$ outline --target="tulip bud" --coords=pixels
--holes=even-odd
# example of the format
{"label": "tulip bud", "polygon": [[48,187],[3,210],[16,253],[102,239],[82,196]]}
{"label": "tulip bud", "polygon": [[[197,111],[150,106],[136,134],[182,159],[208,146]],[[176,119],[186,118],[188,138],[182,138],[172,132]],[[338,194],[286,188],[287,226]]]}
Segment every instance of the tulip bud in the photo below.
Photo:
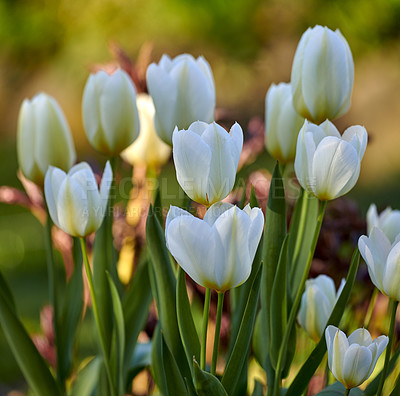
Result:
{"label": "tulip bud", "polygon": [[296,51],[292,67],[291,80],[294,106],[298,113],[309,120],[318,124],[327,119],[335,119],[346,113],[350,105],[354,76],[354,65],[351,51],[347,42],[339,30],[333,31],[326,27],[316,26],[313,29],[309,28],[302,36]]}
{"label": "tulip bud", "polygon": [[248,204],[243,211],[232,204],[219,202],[208,209],[203,220],[195,217],[188,212],[177,207],[171,206],[167,216],[165,232],[167,247],[183,270],[199,285],[217,290],[219,292],[224,292],[241,284],[246,281],[250,274],[254,257],[261,237],[264,223],[264,216],[259,208],[251,209]]}
{"label": "tulip bud", "polygon": [[69,170],[75,161],[76,155],[73,141],[68,124],[62,111],[55,99],[45,93],[40,93],[31,100],[25,99],[21,107],[18,121],[17,144],[18,162],[24,176],[40,186],[43,186],[45,175],[50,165],[59,167],[64,170]]}
{"label": "tulip bud", "polygon": [[361,328],[356,330],[347,338],[343,332],[330,324],[326,329],[325,333],[328,355],[328,364],[331,371],[335,378],[339,381],[348,389],[356,387],[360,385],[369,378],[373,371],[378,359],[388,344],[389,338],[383,335],[373,340],[367,329]]}
{"label": "tulip bud", "polygon": [[365,128],[361,126],[353,126],[348,128],[341,137],[335,126],[328,120],[318,126],[314,124],[310,123],[306,120],[298,136],[295,163],[295,172],[298,180],[302,187],[323,201],[327,200],[331,200],[345,194],[353,188],[359,177],[361,161],[365,151],[368,137]]}
{"label": "tulip bud", "polygon": [[45,181],[45,196],[50,215],[54,223],[65,232],[73,236],[84,237],[95,231],[100,227],[106,210],[109,192],[112,180],[112,171],[108,161],[106,165],[100,187],[100,192],[97,186],[96,180],[91,168],[87,163],[83,162],[74,166],[67,174],[58,168],[50,167],[46,174]]}
{"label": "tulip bud", "polygon": [[146,94],[138,94],[137,99],[137,106],[139,114],[140,124],[140,130],[139,137],[127,148],[120,154],[122,158],[133,166],[136,165],[145,165],[151,167],[156,167],[164,164],[169,159],[171,152],[171,148],[159,138],[155,130],[154,123],[155,108],[152,100],[150,96]]}
{"label": "tulip bud", "polygon": [[188,130],[174,130],[173,137],[173,155],[178,181],[181,187],[192,200],[207,206],[222,200],[229,194],[234,184],[239,161],[243,145],[243,132],[239,124],[235,123],[229,132],[214,122],[210,124],[198,121],[190,125]]}
{"label": "tulip bud", "polygon": [[367,265],[370,278],[376,287],[384,294],[399,302],[400,300],[400,241],[400,236],[391,244],[390,240],[380,228],[373,227],[369,237],[364,235],[359,238],[358,245],[360,253]]}
{"label": "tulip bud", "polygon": [[147,74],[147,83],[149,92],[153,99],[156,111],[155,120],[156,131],[161,139],[168,144],[172,145],[172,134],[176,125],[180,129],[186,129],[195,121],[203,121],[208,123],[213,121],[215,106],[215,90],[212,72],[208,63],[202,56],[196,59],[192,56],[188,54],[182,54],[171,60],[167,55],[163,55],[158,65],[153,63],[148,67]]}
{"label": "tulip bud", "polygon": [[95,74],[90,75],[84,89],[82,107],[84,128],[88,139],[92,146],[100,152],[108,156],[114,156],[118,155],[136,139],[139,133],[139,118],[136,103],[136,90],[128,74],[119,68],[116,72],[110,75],[104,71],[100,71]]}
{"label": "tulip bud", "polygon": [[389,206],[378,216],[376,205],[375,204],[371,204],[368,210],[367,215],[367,228],[369,236],[374,226],[381,229],[392,243],[394,242],[396,238],[400,233],[400,210],[392,210]]}
{"label": "tulip bud", "polygon": [[272,157],[276,159],[281,163],[293,162],[295,157],[297,137],[305,119],[299,115],[294,109],[292,101],[292,93],[290,84],[281,83],[277,85],[272,84],[267,93],[265,104],[266,105],[265,112],[266,147]]}
{"label": "tulip bud", "polygon": [[306,282],[306,288],[302,296],[301,305],[298,317],[298,320],[300,324],[314,341],[318,342],[322,335],[328,320],[331,314],[335,304],[345,284],[345,280],[343,279],[337,293],[336,292],[334,281],[328,276],[324,275],[319,275],[317,278],[308,280]]}

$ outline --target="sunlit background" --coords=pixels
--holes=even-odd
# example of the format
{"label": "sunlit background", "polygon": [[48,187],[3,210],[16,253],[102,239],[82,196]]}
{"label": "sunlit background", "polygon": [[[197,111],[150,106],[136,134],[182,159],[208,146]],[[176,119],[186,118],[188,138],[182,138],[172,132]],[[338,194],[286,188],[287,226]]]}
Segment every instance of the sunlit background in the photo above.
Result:
{"label": "sunlit background", "polygon": [[[114,60],[110,49],[119,46],[134,61],[146,50],[152,61],[158,61],[164,52],[172,56],[185,52],[204,56],[209,62],[214,74],[219,112],[245,126],[253,116],[264,117],[264,102],[266,91],[272,82],[289,81],[293,56],[301,35],[308,27],[318,24],[340,29],[351,47],[355,63],[355,82],[351,110],[335,123],[341,131],[353,124],[363,124],[369,133],[370,141],[363,161],[360,181],[350,196],[357,201],[362,213],[373,200],[381,209],[387,205],[400,209],[400,0],[270,0],[86,0],[0,0],[0,184],[18,187],[15,139],[19,107],[23,99],[43,91],[55,97],[65,112],[73,133],[79,160],[94,158],[101,164],[104,159],[95,153],[86,140],[81,119],[81,96],[89,72],[99,64],[106,64]],[[47,297],[47,283],[44,261],[42,233],[38,221],[24,209],[0,204],[0,266],[9,281],[17,300],[19,311],[30,332],[39,330],[39,312]],[[0,336],[0,383],[17,384],[21,379],[3,338]],[[7,384],[0,393],[6,394]]]}

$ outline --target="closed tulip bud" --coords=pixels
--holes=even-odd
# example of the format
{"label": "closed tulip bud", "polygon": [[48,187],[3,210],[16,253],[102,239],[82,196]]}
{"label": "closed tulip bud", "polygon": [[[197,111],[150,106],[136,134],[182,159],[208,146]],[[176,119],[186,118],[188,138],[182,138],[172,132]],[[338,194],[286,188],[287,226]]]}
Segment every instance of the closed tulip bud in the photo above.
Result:
{"label": "closed tulip bud", "polygon": [[145,165],[151,167],[156,167],[162,165],[168,161],[171,153],[171,147],[162,141],[158,136],[155,130],[154,123],[155,108],[152,100],[150,96],[146,94],[138,94],[137,99],[137,105],[140,122],[140,130],[139,137],[127,148],[120,154],[122,158],[133,166],[136,165]]}
{"label": "closed tulip bud", "polygon": [[136,90],[128,74],[119,68],[116,72],[110,75],[104,71],[100,71],[95,74],[90,75],[86,84],[83,95],[82,109],[83,115],[83,123],[88,140],[95,149],[108,156],[114,156],[118,155],[136,139],[139,133],[140,123],[136,103]]}
{"label": "closed tulip bud", "polygon": [[198,121],[190,125],[188,130],[175,130],[173,134],[173,155],[178,181],[184,191],[194,201],[208,206],[225,198],[230,192],[234,184],[239,161],[243,145],[243,132],[239,124],[235,123],[229,132],[214,122],[210,124]]}
{"label": "closed tulip bud", "polygon": [[267,93],[265,104],[265,117],[266,147],[271,156],[281,163],[286,163],[293,162],[295,158],[297,137],[305,119],[299,115],[294,109],[292,99],[291,84],[281,83],[277,85],[272,84]]}
{"label": "closed tulip bud", "polygon": [[358,244],[359,250],[367,265],[370,278],[374,285],[384,294],[399,302],[400,300],[400,244],[400,236],[392,243],[382,230],[373,226],[369,237],[364,235],[359,238]]}
{"label": "closed tulip bud", "polygon": [[328,356],[328,364],[331,371],[335,378],[343,384],[347,389],[351,389],[360,385],[370,377],[375,367],[377,360],[385,349],[389,341],[388,337],[383,335],[373,340],[368,330],[361,328],[356,330],[347,338],[345,334],[337,328],[331,325],[326,328],[325,334]]}
{"label": "closed tulip bud", "polygon": [[213,121],[215,106],[215,90],[213,77],[211,69],[207,61],[201,56],[196,59],[192,56],[188,54],[182,54],[171,60],[167,55],[163,55],[158,64],[153,63],[148,67],[147,74],[147,84],[149,92],[153,99],[156,111],[155,118],[155,124],[156,130],[160,138],[165,142],[170,145],[172,144],[172,134],[176,125],[180,129],[186,129],[195,121],[203,121],[208,123]]}
{"label": "closed tulip bud", "polygon": [[341,137],[335,126],[328,120],[318,126],[314,124],[310,123],[306,120],[298,136],[295,163],[295,172],[298,180],[302,187],[323,201],[334,199],[345,194],[353,188],[359,177],[361,161],[365,151],[368,137],[365,128],[361,126],[353,126],[348,128]]}
{"label": "closed tulip bud", "polygon": [[374,226],[381,229],[385,234],[388,238],[392,244],[400,233],[400,210],[393,210],[389,207],[388,207],[378,215],[377,209],[375,204],[371,204],[368,210],[367,215],[367,226],[368,234],[370,234]]}
{"label": "closed tulip bud", "polygon": [[347,42],[339,30],[333,31],[326,27],[317,26],[310,28],[302,35],[296,51],[292,67],[291,80],[294,106],[300,115],[318,124],[327,119],[335,119],[346,113],[350,105],[354,76],[354,65],[351,51]]}
{"label": "closed tulip bud", "polygon": [[246,281],[250,274],[254,257],[261,237],[264,221],[262,211],[258,208],[251,209],[248,204],[243,211],[232,204],[219,202],[210,207],[202,220],[177,207],[171,206],[167,216],[165,233],[167,246],[169,250],[183,270],[197,283],[202,286],[211,288],[220,292],[224,292],[241,284]]}
{"label": "closed tulip bud", "polygon": [[65,232],[73,236],[84,237],[95,231],[100,227],[106,210],[109,192],[112,180],[112,171],[109,162],[106,164],[99,191],[95,177],[90,167],[87,163],[83,162],[74,166],[67,174],[58,168],[50,167],[45,178],[45,196],[50,215],[54,223]]}
{"label": "closed tulip bud", "polygon": [[334,281],[328,276],[324,275],[319,275],[317,278],[306,281],[306,288],[302,296],[301,304],[298,319],[300,324],[314,341],[318,342],[322,335],[328,320],[331,314],[335,304],[345,284],[345,280],[343,279],[337,293],[336,292]]}
{"label": "closed tulip bud", "polygon": [[69,170],[75,161],[76,155],[73,141],[68,124],[62,111],[55,99],[45,93],[40,93],[31,100],[25,99],[21,107],[18,121],[17,144],[18,162],[24,176],[40,186],[43,186],[45,175],[49,166],[56,166],[64,170]]}

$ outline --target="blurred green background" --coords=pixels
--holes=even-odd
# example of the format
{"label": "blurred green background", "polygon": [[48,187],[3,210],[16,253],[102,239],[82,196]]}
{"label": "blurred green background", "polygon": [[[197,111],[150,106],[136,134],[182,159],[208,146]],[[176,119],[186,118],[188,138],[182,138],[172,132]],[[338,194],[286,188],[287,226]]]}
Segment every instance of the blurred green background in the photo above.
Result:
{"label": "blurred green background", "polygon": [[[351,196],[357,200],[363,212],[373,200],[381,208],[387,205],[400,209],[400,0],[269,0],[86,0],[0,0],[0,185],[20,186],[16,177],[17,167],[15,143],[16,126],[19,107],[23,99],[44,91],[54,96],[64,110],[74,135],[79,161],[96,156],[86,141],[82,126],[80,106],[84,84],[93,65],[110,61],[109,42],[117,42],[132,59],[136,59],[143,43],[154,44],[152,60],[157,61],[164,52],[172,56],[185,52],[205,56],[213,69],[217,92],[217,105],[244,126],[252,116],[264,117],[264,100],[267,89],[272,82],[289,81],[293,55],[301,35],[308,27],[318,24],[340,29],[349,42],[355,60],[355,81],[352,106],[349,112],[336,122],[340,130],[352,124],[363,124],[369,133],[370,143],[363,161],[361,177]],[[31,214],[20,208],[0,204],[0,266],[17,298],[19,311],[30,331],[39,331],[39,311],[47,299],[47,286],[41,225]],[[16,385],[22,380],[8,352],[4,339],[0,337],[0,383]],[[7,386],[0,388],[0,395],[7,394]]]}

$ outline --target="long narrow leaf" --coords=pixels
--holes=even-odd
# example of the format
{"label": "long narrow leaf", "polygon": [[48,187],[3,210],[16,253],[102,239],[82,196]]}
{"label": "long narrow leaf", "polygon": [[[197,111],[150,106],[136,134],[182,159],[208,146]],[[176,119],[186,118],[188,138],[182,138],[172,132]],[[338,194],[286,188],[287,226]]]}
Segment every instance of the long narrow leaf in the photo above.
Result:
{"label": "long narrow leaf", "polygon": [[205,371],[201,370],[197,362],[194,359],[193,366],[194,366],[195,382],[196,389],[198,396],[228,396],[228,394],[218,379],[214,376]]}
{"label": "long narrow leaf", "polygon": [[21,322],[17,317],[14,311],[10,306],[9,301],[4,297],[3,293],[0,293],[0,321],[4,334],[18,364],[26,380],[36,395],[45,396],[53,396],[60,395],[60,392],[55,381],[43,359],[36,348]]}
{"label": "long narrow leaf", "polygon": [[102,360],[100,356],[96,356],[91,360],[78,372],[77,377],[70,390],[69,396],[81,396],[83,395],[90,396],[94,395],[95,389],[98,384],[100,369],[102,366]]}
{"label": "long narrow leaf", "polygon": [[[302,394],[306,389],[311,378],[318,367],[324,356],[326,351],[326,343],[324,334],[317,345],[301,368],[287,391],[286,396],[297,396]],[[331,325],[338,326],[342,317],[344,311],[352,290],[356,276],[359,264],[360,255],[358,248],[354,253],[351,262],[349,271],[346,279],[346,283],[337,301],[329,318],[326,326]]]}
{"label": "long narrow leaf", "polygon": [[244,363],[248,356],[248,352],[251,342],[258,305],[260,287],[261,273],[261,268],[259,268],[253,283],[249,297],[246,306],[234,348],[226,367],[221,381],[228,394],[233,394],[241,371]]}
{"label": "long narrow leaf", "polygon": [[160,324],[158,323],[156,327],[154,332],[152,341],[151,362],[151,366],[152,376],[156,384],[160,391],[163,396],[169,396],[165,372],[162,352],[162,337],[160,329]]}
{"label": "long narrow leaf", "polygon": [[195,327],[187,294],[185,277],[185,273],[180,266],[178,272],[177,286],[176,293],[177,315],[179,328],[183,344],[189,364],[192,362],[193,358],[200,359],[200,344],[198,335]]}

